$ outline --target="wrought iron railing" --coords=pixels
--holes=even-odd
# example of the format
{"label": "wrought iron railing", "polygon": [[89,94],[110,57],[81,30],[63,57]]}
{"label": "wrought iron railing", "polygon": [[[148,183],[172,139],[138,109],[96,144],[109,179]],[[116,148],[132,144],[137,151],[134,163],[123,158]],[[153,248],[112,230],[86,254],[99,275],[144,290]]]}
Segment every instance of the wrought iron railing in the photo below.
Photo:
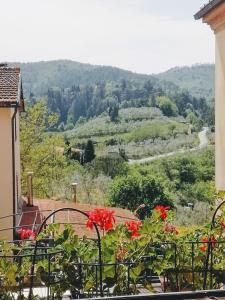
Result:
{"label": "wrought iron railing", "polygon": [[[73,298],[113,297],[116,293],[112,286],[119,280],[117,275],[120,268],[125,270],[126,277],[119,295],[129,295],[148,291],[143,288],[150,283],[154,287],[154,283],[161,287],[158,294],[143,296],[138,295],[126,297],[126,299],[140,298],[159,299],[163,298],[168,299],[196,299],[205,296],[225,296],[225,290],[221,289],[225,280],[225,271],[224,264],[218,264],[217,257],[218,252],[225,258],[224,245],[225,247],[225,240],[216,241],[216,248],[210,238],[208,242],[196,241],[185,242],[186,252],[187,256],[182,261],[181,256],[182,245],[177,242],[161,242],[149,244],[148,247],[157,250],[155,256],[144,255],[138,262],[130,261],[122,261],[114,263],[105,263],[102,255],[101,240],[101,236],[98,227],[95,223],[94,225],[96,236],[95,242],[98,247],[98,256],[97,260],[83,263],[82,259],[73,262],[73,270],[77,276],[74,281],[84,280],[85,274],[93,273],[93,285],[91,289],[87,291],[80,289],[75,285],[71,292]],[[26,278],[23,273],[17,277],[14,286],[7,287],[19,297],[23,295],[25,290],[28,289],[28,298],[31,300],[33,296],[35,287],[46,289],[46,299],[54,299],[55,295],[55,287],[64,280],[61,268],[52,267],[59,257],[63,256],[63,250],[57,251],[54,250],[54,236],[50,237],[37,239],[34,241],[28,241],[22,251],[18,252],[17,247],[20,241],[8,242],[14,244],[15,248],[11,254],[0,253],[0,265],[5,263],[14,262],[18,268],[27,263],[30,264],[30,270]],[[41,224],[34,224],[33,228],[37,229],[37,235],[41,234],[42,230],[54,221],[54,217],[59,213],[63,213],[67,214],[67,212],[82,214],[85,218],[89,218],[87,213],[73,208],[63,208],[52,212],[45,218]],[[170,258],[160,274],[156,274],[151,266],[154,262],[154,260],[165,261],[165,254],[168,249],[170,250]],[[133,288],[134,282],[131,275],[133,271],[140,264],[146,266],[139,275],[135,283],[135,289]],[[43,261],[47,262],[47,272],[45,269],[44,279],[36,273],[37,267]],[[104,271],[107,267],[111,269],[112,287],[106,283],[107,278],[104,278]],[[200,264],[196,252],[202,245],[206,245],[206,250]],[[4,277],[0,273],[0,296],[4,291],[4,287],[6,283]],[[225,201],[216,209],[212,222],[212,228],[216,226],[215,219],[216,215],[221,208]],[[72,223],[67,221],[73,225],[77,225],[77,221]],[[196,291],[201,287],[203,291]],[[5,228],[0,230],[10,230]],[[183,290],[188,290],[185,294]],[[61,222],[62,225],[67,222]]]}

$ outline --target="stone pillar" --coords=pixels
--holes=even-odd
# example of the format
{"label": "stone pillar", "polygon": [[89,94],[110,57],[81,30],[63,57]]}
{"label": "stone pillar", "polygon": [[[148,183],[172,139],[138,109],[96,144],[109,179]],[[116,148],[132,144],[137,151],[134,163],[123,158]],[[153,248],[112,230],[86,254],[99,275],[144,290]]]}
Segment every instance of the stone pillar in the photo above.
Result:
{"label": "stone pillar", "polygon": [[77,203],[77,183],[75,182],[73,183],[71,183],[72,195],[72,201],[73,203]]}

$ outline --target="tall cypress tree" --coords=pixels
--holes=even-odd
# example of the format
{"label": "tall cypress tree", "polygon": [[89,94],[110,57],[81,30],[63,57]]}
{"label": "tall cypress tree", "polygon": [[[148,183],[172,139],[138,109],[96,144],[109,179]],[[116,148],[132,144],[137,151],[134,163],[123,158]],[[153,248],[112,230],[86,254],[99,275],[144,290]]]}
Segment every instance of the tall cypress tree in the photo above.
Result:
{"label": "tall cypress tree", "polygon": [[87,163],[92,161],[95,157],[95,152],[94,145],[92,141],[93,140],[88,140],[84,150],[84,163]]}

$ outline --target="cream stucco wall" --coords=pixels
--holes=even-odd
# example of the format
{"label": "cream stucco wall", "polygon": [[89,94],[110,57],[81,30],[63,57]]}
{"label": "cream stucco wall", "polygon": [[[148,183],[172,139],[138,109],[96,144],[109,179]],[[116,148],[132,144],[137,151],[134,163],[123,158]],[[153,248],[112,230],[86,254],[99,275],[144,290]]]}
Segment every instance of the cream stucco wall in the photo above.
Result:
{"label": "cream stucco wall", "polygon": [[[13,195],[13,191],[12,184],[13,186],[12,177],[12,151],[11,128],[11,113],[12,115],[11,109],[7,108],[0,108],[0,217],[12,214],[13,212],[13,201],[12,203]],[[0,228],[6,228],[12,226],[12,218],[5,219],[0,219]],[[0,232],[0,238],[4,237],[11,238],[12,234],[8,231],[9,232]]]}
{"label": "cream stucco wall", "polygon": [[15,141],[15,164],[16,182],[16,212],[19,212],[21,209],[22,202],[21,201],[21,183],[20,185],[21,180],[21,176],[20,172],[21,168],[20,155],[20,143],[19,132],[20,134],[19,127],[19,116],[20,116],[19,112],[17,112],[16,117],[16,129],[17,133],[16,134],[17,137]]}
{"label": "cream stucco wall", "polygon": [[[13,180],[12,139],[12,119],[15,109],[13,108],[0,108],[0,217],[2,217],[13,214]],[[21,204],[20,171],[20,160],[19,137],[19,113],[17,110],[16,117],[16,121],[14,129],[15,164],[15,212],[20,211]],[[13,226],[13,217],[7,217],[9,218],[0,219],[0,229],[5,228],[9,228]],[[0,238],[12,239],[13,235],[13,230],[8,230],[0,232]]]}
{"label": "cream stucco wall", "polygon": [[216,136],[215,141],[216,139],[216,145],[215,149],[216,153],[216,189],[225,191],[225,29],[216,33],[216,62],[215,85],[215,106],[216,128]]}

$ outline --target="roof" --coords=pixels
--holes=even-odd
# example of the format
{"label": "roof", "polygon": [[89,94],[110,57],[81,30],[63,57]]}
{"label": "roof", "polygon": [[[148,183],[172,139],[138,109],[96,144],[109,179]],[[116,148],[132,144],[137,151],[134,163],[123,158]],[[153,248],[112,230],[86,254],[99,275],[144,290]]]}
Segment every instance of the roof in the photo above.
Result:
{"label": "roof", "polygon": [[[39,227],[41,221],[45,218],[52,212],[62,208],[74,208],[86,212],[90,211],[99,206],[95,205],[79,203],[56,201],[52,199],[34,199],[34,207],[27,207],[25,201],[23,207],[23,215],[19,223],[20,226],[26,226],[30,228]],[[69,223],[73,224],[75,230],[78,235],[81,236],[85,235],[90,238],[96,238],[96,233],[87,229],[86,224],[87,220],[85,216],[79,213],[69,212],[71,213],[64,212],[60,212],[55,215],[54,219],[55,223],[60,223],[62,224]],[[111,210],[115,211],[115,217],[116,223],[124,223],[125,221],[136,220],[137,219],[132,212],[126,209],[111,207],[107,207]],[[52,217],[50,221],[52,223]]]}
{"label": "roof", "polygon": [[223,3],[225,3],[225,0],[210,0],[209,3],[205,4],[194,16],[195,19],[197,20],[202,18],[218,6]]}
{"label": "roof", "polygon": [[0,106],[3,107],[19,106],[23,106],[23,96],[21,78],[20,72],[20,68],[14,67],[10,67],[6,64],[0,64]]}

